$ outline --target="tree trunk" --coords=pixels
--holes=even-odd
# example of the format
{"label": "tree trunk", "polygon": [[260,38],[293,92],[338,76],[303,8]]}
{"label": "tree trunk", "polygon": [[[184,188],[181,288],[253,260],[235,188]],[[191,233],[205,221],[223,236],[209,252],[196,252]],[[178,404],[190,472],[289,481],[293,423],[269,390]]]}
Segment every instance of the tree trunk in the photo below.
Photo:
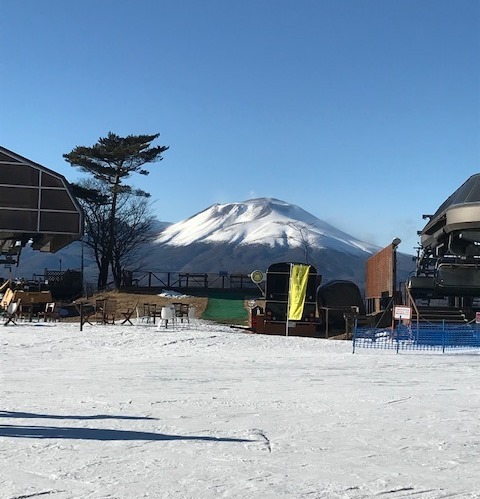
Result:
{"label": "tree trunk", "polygon": [[98,290],[103,290],[106,288],[108,280],[109,260],[107,257],[103,256],[101,260],[101,264],[99,268],[99,272],[97,284]]}
{"label": "tree trunk", "polygon": [[115,222],[117,206],[118,192],[119,187],[120,183],[120,177],[117,170],[117,174],[115,178],[115,182],[112,188],[112,201],[110,214],[109,227],[109,232],[105,257],[106,261],[106,274],[105,287],[107,282],[108,274],[108,269],[110,265],[115,276],[114,261],[114,249],[115,227]]}
{"label": "tree trunk", "polygon": [[114,282],[117,289],[120,289],[122,284],[122,271],[120,266],[115,260],[112,264],[112,270]]}

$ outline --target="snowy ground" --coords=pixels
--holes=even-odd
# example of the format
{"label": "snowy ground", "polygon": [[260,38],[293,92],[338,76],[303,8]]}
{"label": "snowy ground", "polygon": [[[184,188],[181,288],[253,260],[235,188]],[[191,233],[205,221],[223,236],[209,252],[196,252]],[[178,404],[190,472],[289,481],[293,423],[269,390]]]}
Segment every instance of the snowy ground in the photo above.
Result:
{"label": "snowy ground", "polygon": [[85,326],[81,333],[77,324],[57,323],[1,327],[0,499],[48,498],[284,498],[480,498],[480,357],[479,353],[445,354],[359,350],[353,355],[350,342],[254,335],[227,327],[203,323],[184,329],[158,331],[153,326]]}

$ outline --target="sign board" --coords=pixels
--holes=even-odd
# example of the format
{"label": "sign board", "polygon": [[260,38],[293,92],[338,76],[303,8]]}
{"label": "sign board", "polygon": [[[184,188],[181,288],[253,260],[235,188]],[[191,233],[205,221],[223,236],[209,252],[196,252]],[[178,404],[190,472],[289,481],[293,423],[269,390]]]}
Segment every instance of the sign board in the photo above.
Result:
{"label": "sign board", "polygon": [[410,320],[412,315],[411,307],[403,306],[395,306],[394,309],[394,318],[397,319],[401,319]]}

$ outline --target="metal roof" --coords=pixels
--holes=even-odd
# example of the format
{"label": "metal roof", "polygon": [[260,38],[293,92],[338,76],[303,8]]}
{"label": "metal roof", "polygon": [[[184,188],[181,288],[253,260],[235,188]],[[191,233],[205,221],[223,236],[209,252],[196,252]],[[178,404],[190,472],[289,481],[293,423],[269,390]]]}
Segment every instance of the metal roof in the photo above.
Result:
{"label": "metal roof", "polygon": [[455,205],[459,205],[469,203],[475,203],[480,202],[480,174],[478,173],[468,178],[461,186],[442,203],[435,213],[432,218],[435,218],[441,214],[447,209]]}
{"label": "metal roof", "polygon": [[[422,230],[420,234],[422,248],[435,247],[447,244],[449,238],[451,247],[454,234],[458,235],[463,231],[480,231],[480,174],[478,173],[473,175],[469,178],[444,201],[432,216],[424,215],[431,218]],[[479,235],[474,236],[478,239]],[[473,237],[471,233],[469,238]]]}
{"label": "metal roof", "polygon": [[83,232],[83,212],[67,181],[63,176],[43,166],[0,146],[0,263],[17,263],[22,248],[30,241],[33,249],[54,253],[74,241],[81,239]]}

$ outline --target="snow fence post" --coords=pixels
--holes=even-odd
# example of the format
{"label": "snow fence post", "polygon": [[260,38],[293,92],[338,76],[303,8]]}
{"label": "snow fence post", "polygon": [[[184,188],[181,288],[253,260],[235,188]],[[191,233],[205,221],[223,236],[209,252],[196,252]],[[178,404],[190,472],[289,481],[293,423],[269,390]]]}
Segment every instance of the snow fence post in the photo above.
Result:
{"label": "snow fence post", "polygon": [[357,318],[355,318],[354,326],[354,330],[353,334],[352,343],[353,348],[352,353],[353,355],[355,352],[355,341],[357,329]]}
{"label": "snow fence post", "polygon": [[401,314],[400,316],[399,314],[399,320],[398,325],[396,331],[396,343],[397,341],[396,348],[396,352],[398,355],[399,351],[399,335],[401,331],[399,330],[401,329],[400,326],[402,318]]}
{"label": "snow fence post", "polygon": [[445,320],[443,320],[442,323],[442,353],[446,352],[445,351],[446,337],[445,324]]}
{"label": "snow fence post", "polygon": [[81,302],[80,305],[80,331],[84,330],[83,329],[83,321],[84,323],[83,316],[84,316],[83,311],[83,302]]}

